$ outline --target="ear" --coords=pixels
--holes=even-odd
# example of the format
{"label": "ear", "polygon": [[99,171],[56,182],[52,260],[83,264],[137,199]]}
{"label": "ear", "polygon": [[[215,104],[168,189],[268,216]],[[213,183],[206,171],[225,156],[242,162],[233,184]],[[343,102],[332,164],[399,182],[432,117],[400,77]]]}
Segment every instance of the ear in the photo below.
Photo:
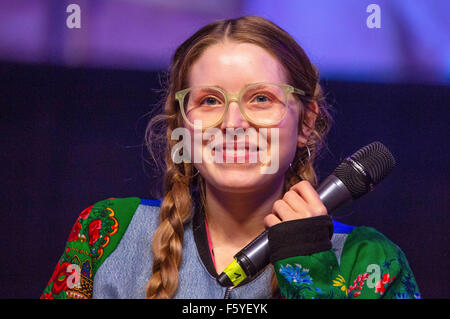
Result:
{"label": "ear", "polygon": [[297,143],[297,148],[301,148],[305,146],[310,135],[314,129],[316,119],[319,112],[319,108],[317,103],[318,102],[314,101],[309,104],[309,106],[305,108],[303,119],[303,123],[299,123],[299,127],[301,127],[301,131],[299,128]]}

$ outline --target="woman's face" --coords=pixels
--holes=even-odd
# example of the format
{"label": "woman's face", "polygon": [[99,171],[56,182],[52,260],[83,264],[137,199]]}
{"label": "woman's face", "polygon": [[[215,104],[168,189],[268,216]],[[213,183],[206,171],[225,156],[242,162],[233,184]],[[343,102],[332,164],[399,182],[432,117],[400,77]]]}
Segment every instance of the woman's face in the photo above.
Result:
{"label": "woman's face", "polygon": [[[206,147],[215,137],[201,141],[202,161],[194,164],[209,186],[225,192],[242,193],[254,191],[260,188],[277,185],[283,181],[284,175],[294,157],[298,143],[298,124],[300,108],[300,102],[291,95],[286,113],[280,123],[274,126],[266,127],[267,135],[261,135],[266,137],[268,147],[264,150],[269,159],[261,160],[260,153],[263,146],[259,140],[255,141],[260,149],[258,153],[257,162],[247,159],[245,163],[238,163],[235,158],[233,163],[209,161],[205,158],[207,150],[211,155],[210,149]],[[228,41],[213,45],[206,49],[191,67],[188,77],[189,86],[216,86],[232,94],[237,94],[245,86],[252,83],[265,82],[287,83],[284,69],[278,60],[261,47],[247,43],[238,43]],[[241,129],[245,132],[252,127],[257,133],[264,132],[261,128],[246,120],[240,111],[237,101],[231,101],[223,122],[216,128],[220,130],[224,142],[226,142],[226,129]],[[194,129],[185,123],[185,127],[190,130],[192,149],[195,145],[194,136]],[[249,134],[244,138],[249,142]],[[278,143],[276,143],[276,134],[278,134]]]}

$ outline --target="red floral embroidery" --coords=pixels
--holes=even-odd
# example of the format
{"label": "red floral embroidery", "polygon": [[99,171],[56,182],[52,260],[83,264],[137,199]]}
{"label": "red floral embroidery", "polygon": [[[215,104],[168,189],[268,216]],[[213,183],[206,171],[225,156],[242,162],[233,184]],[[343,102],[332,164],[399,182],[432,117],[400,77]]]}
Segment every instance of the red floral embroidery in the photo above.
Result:
{"label": "red floral embroidery", "polygon": [[101,220],[99,219],[95,219],[97,220],[93,220],[89,225],[88,231],[89,237],[89,244],[92,245],[98,240],[99,236],[99,231],[101,227]]}
{"label": "red floral embroidery", "polygon": [[385,293],[385,285],[391,282],[395,279],[395,277],[394,275],[391,279],[389,273],[385,273],[382,279],[376,283],[375,288],[375,293],[378,293],[379,291],[380,295],[381,295]]}
{"label": "red floral embroidery", "polygon": [[82,227],[80,222],[78,219],[77,221],[73,227],[70,234],[68,238],[68,241],[74,241],[78,240],[79,233]]}
{"label": "red floral embroidery", "polygon": [[52,294],[50,293],[44,293],[41,297],[41,299],[54,299]]}
{"label": "red floral embroidery", "polygon": [[365,274],[359,274],[350,287],[349,285],[348,291],[349,293],[353,291],[354,290],[359,290],[354,292],[353,293],[353,297],[356,297],[360,295],[365,281],[368,279],[369,275],[368,273],[363,273]]}
{"label": "red floral embroidery", "polygon": [[62,263],[62,265],[59,261],[54,272],[50,281],[53,282],[52,291],[53,295],[57,295],[62,291],[67,289],[67,276],[70,275],[67,271],[67,267],[71,264],[67,262]]}
{"label": "red floral embroidery", "polygon": [[80,214],[78,219],[86,219],[90,213],[93,207],[93,205],[91,205],[91,206],[82,211],[82,213]]}

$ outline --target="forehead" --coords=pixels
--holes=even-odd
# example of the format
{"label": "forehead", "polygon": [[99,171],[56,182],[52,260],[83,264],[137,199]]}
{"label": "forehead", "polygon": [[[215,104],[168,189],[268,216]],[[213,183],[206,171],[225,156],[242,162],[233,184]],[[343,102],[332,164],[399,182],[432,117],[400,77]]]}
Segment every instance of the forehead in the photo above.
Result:
{"label": "forehead", "polygon": [[273,82],[286,83],[286,77],[284,69],[280,62],[271,54],[266,50],[256,45],[248,43],[229,42],[215,44],[207,48],[193,64],[190,69],[188,76],[189,86],[206,85],[219,85],[228,90],[233,90],[238,91],[241,87],[251,83],[264,82]]}

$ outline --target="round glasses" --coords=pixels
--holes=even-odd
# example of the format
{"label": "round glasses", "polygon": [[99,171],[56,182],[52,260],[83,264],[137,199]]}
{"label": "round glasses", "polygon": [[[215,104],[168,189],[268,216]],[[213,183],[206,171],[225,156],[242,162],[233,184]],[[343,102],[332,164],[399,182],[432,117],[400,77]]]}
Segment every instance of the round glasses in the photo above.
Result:
{"label": "round glasses", "polygon": [[284,117],[287,112],[289,99],[292,93],[306,96],[305,92],[286,84],[276,83],[255,83],[246,86],[237,94],[231,94],[218,87],[208,86],[197,86],[184,89],[175,93],[175,97],[179,104],[184,119],[191,127],[198,127],[197,123],[201,123],[201,129],[217,126],[222,122],[228,109],[229,103],[234,100],[238,103],[241,113],[247,121],[259,126],[266,126],[277,125]]}

